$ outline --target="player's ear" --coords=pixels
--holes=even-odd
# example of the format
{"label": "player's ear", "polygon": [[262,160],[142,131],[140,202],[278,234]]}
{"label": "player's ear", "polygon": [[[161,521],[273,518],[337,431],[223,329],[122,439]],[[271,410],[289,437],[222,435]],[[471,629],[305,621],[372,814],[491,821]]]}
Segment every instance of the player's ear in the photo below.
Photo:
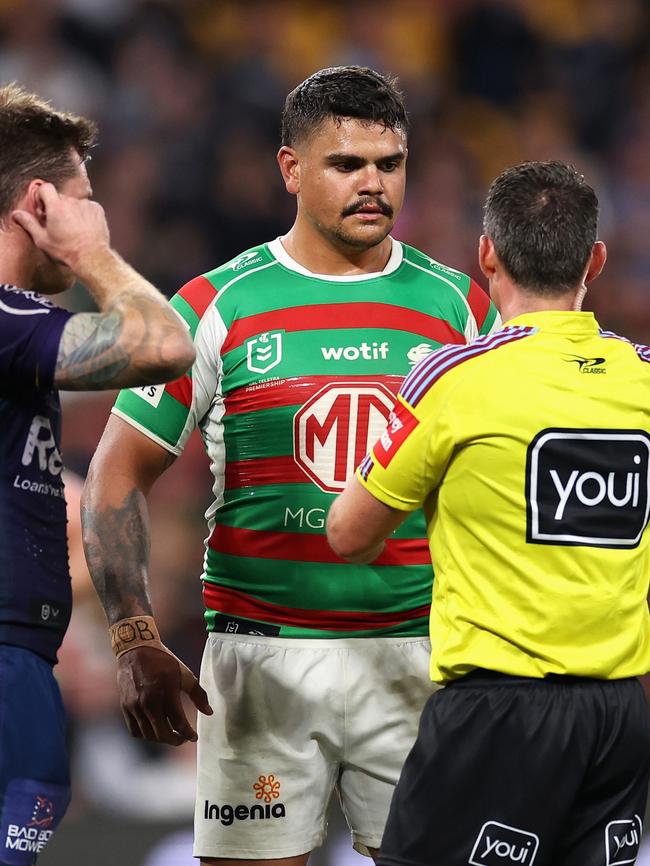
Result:
{"label": "player's ear", "polygon": [[17,208],[27,211],[37,217],[39,222],[43,223],[45,219],[45,209],[40,196],[40,190],[45,181],[37,178],[32,180],[29,184],[20,204],[17,205]]}
{"label": "player's ear", "polygon": [[293,148],[283,145],[278,152],[277,159],[286,188],[289,193],[294,195],[300,193],[300,170],[299,161],[297,153]]}

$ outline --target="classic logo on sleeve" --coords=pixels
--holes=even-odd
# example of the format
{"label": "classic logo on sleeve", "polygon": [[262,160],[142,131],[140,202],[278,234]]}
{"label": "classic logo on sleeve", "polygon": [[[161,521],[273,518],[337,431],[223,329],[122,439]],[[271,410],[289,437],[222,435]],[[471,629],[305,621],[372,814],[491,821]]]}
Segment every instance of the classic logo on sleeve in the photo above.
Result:
{"label": "classic logo on sleeve", "polygon": [[527,502],[527,539],[528,543],[630,548],[637,547],[648,521],[650,502],[650,437],[642,430],[603,430],[545,429],[538,434],[528,447],[526,488]]}
{"label": "classic logo on sleeve", "polygon": [[401,446],[419,422],[416,416],[403,404],[398,402],[397,407],[397,412],[391,412],[386,429],[374,446],[373,452],[377,461],[382,467],[386,468]]}

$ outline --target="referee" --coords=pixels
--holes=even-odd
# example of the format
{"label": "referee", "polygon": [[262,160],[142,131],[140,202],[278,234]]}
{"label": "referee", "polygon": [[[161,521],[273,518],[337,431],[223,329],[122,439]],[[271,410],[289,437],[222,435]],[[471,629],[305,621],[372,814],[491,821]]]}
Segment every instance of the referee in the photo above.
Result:
{"label": "referee", "polygon": [[351,561],[372,561],[383,550],[384,540],[412,510],[424,506],[435,576],[431,617],[431,679],[447,686],[434,694],[423,711],[418,738],[406,762],[394,796],[378,862],[382,866],[617,866],[633,863],[638,850],[650,771],[650,716],[638,677],[650,670],[650,618],[648,614],[650,474],[650,349],[601,329],[591,313],[579,311],[587,286],[603,269],[607,250],[597,238],[598,203],[595,193],[575,169],[560,162],[527,162],[504,171],[488,191],[479,261],[506,326],[468,346],[444,348],[422,360],[403,383],[391,422],[329,513],[328,534],[333,550]]}

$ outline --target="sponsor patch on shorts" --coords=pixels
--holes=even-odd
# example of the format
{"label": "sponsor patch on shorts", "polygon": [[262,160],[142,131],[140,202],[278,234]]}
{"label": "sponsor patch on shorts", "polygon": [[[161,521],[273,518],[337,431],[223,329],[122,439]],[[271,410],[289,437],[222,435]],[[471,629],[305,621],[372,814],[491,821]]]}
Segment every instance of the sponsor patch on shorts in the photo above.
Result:
{"label": "sponsor patch on shorts", "polygon": [[43,850],[66,811],[70,801],[70,786],[59,785],[28,779],[14,779],[7,785],[0,829],[0,860],[10,866],[30,866],[36,856]]}
{"label": "sponsor patch on shorts", "polygon": [[468,862],[473,866],[510,866],[515,863],[521,866],[533,866],[539,845],[539,837],[531,832],[494,821],[489,821],[483,825],[478,835]]}
{"label": "sponsor patch on shorts", "polygon": [[642,819],[636,814],[633,819],[623,819],[610,822],[605,829],[606,866],[621,866],[634,863],[638,854],[642,832]]}

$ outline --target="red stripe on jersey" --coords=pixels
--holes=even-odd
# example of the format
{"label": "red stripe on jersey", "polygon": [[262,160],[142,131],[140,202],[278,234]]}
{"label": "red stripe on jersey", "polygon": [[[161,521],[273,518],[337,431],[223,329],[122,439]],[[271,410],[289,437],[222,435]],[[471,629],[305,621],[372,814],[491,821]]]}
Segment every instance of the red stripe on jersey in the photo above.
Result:
{"label": "red stripe on jersey", "polygon": [[465,344],[465,338],[446,321],[424,313],[394,305],[378,303],[348,303],[344,304],[328,304],[283,308],[238,319],[232,324],[222,348],[222,354],[234,349],[248,339],[264,332],[284,330],[288,332],[348,328],[381,328],[405,331],[427,337],[441,344]]}
{"label": "red stripe on jersey", "polygon": [[348,385],[357,383],[361,386],[371,386],[377,383],[384,385],[392,394],[396,395],[405,377],[399,376],[375,375],[371,377],[367,376],[321,376],[299,377],[264,383],[264,387],[252,386],[240,387],[229,393],[224,402],[227,415],[235,414],[294,405],[302,405],[322,388],[340,381]]}
{"label": "red stripe on jersey", "polygon": [[206,581],[203,586],[203,600],[206,608],[235,616],[276,624],[336,631],[360,631],[386,626],[398,625],[403,622],[429,616],[430,605],[424,605],[413,609],[383,613],[376,612],[316,610],[288,607],[261,600],[240,591],[212,584]]}
{"label": "red stripe on jersey", "polygon": [[165,387],[165,391],[184,406],[190,408],[192,401],[192,378],[187,374],[172,382],[168,383]]}
{"label": "red stripe on jersey", "polygon": [[479,331],[483,325],[487,316],[490,306],[490,299],[486,292],[473,280],[470,280],[470,286],[467,300],[471,309],[477,324]]}
{"label": "red stripe on jersey", "polygon": [[225,489],[235,489],[252,486],[272,484],[307,483],[311,481],[291,456],[277,456],[279,457],[260,458],[227,462],[225,470]]}
{"label": "red stripe on jersey", "polygon": [[[309,534],[255,530],[217,525],[208,542],[210,548],[220,553],[237,556],[318,563],[344,563],[330,547],[325,536]],[[385,550],[373,563],[377,565],[425,565],[431,563],[428,545],[425,538],[407,539],[394,539],[387,540]]]}
{"label": "red stripe on jersey", "polygon": [[207,308],[217,295],[217,290],[209,281],[205,276],[198,276],[188,282],[180,289],[178,293],[192,308],[200,319]]}

